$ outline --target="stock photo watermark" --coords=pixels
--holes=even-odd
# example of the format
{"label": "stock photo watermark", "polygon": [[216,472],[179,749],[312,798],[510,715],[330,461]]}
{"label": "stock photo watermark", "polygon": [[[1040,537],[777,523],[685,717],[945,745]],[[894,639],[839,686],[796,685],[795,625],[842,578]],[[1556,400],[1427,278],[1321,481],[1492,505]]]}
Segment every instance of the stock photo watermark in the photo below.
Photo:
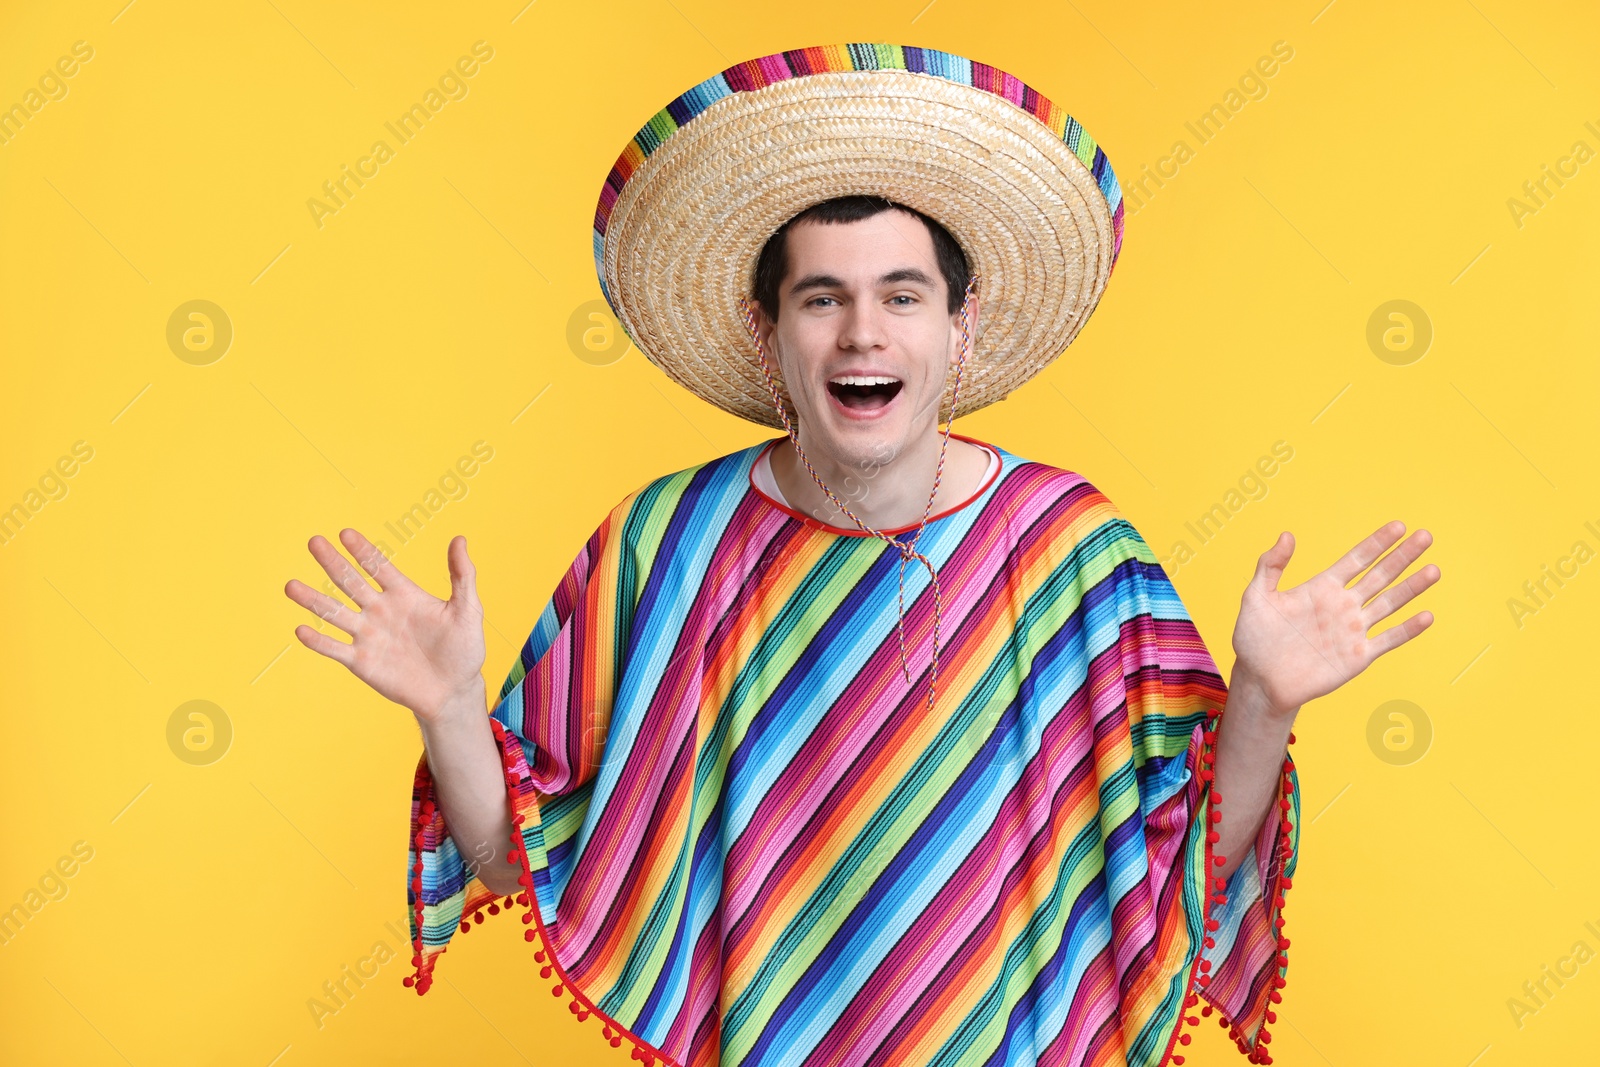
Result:
{"label": "stock photo watermark", "polygon": [[1368,747],[1379,760],[1393,766],[1407,766],[1415,763],[1424,757],[1431,746],[1433,730],[1430,718],[1422,708],[1411,701],[1397,699],[1388,701],[1375,708],[1368,720],[1366,731]]}
{"label": "stock photo watermark", "polygon": [[223,758],[231,746],[233,731],[231,719],[221,707],[210,701],[197,699],[186,702],[175,709],[169,717],[166,727],[167,746],[181,761],[194,766],[207,766]]}
{"label": "stock photo watermark", "polygon": [[594,366],[610,366],[620,361],[629,351],[631,341],[616,319],[608,303],[602,299],[594,299],[579,305],[569,316],[566,333],[569,349],[582,361]]}
{"label": "stock photo watermark", "polygon": [[[1520,195],[1507,198],[1506,204],[1513,226],[1519,230],[1524,228],[1527,219],[1537,214],[1553,200],[1567,183],[1579,176],[1582,167],[1595,157],[1595,151],[1585,140],[1574,140],[1566,154],[1557,158],[1554,163],[1542,163],[1539,175],[1523,183]],[[1592,119],[1583,126],[1593,136],[1600,140],[1600,129]]]}
{"label": "stock photo watermark", "polygon": [[19,100],[0,112],[0,146],[9,145],[50,103],[64,100],[70,93],[69,80],[81,71],[81,66],[94,58],[94,49],[87,41],[80,40],[73,43],[69,54],[63,54],[36,81],[37,88],[31,87],[24,92]]}
{"label": "stock photo watermark", "polygon": [[385,923],[384,931],[395,940],[392,945],[387,937],[374,941],[365,954],[359,957],[352,963],[343,965],[335,978],[323,981],[321,994],[307,998],[306,1006],[318,1030],[325,1028],[327,1019],[336,1015],[350,1004],[361,989],[378,977],[383,966],[395,959],[410,955],[411,944],[407,926],[391,920]]}
{"label": "stock photo watermark", "polygon": [[[1586,964],[1595,958],[1595,952],[1585,940],[1577,940],[1567,954],[1556,959],[1555,963],[1542,965],[1538,976],[1523,983],[1520,996],[1514,996],[1507,999],[1506,1005],[1512,1021],[1518,1030],[1523,1029],[1528,1018],[1538,1014],[1551,1003],[1568,982],[1576,978]],[[1600,938],[1600,929],[1592,922],[1585,922],[1584,927],[1590,935]]]}
{"label": "stock photo watermark", "polygon": [[1433,339],[1433,326],[1430,318],[1420,306],[1410,300],[1394,299],[1379,305],[1369,316],[1366,328],[1366,337],[1369,349],[1383,362],[1396,366],[1406,366],[1417,362],[1427,354]]}
{"label": "stock photo watermark", "polygon": [[31,487],[22,494],[21,499],[0,512],[0,546],[9,545],[29,522],[49,503],[65,499],[71,490],[68,481],[78,473],[82,465],[93,459],[95,450],[87,441],[80,439],[72,444],[70,452],[59,457],[36,481],[36,488]]}
{"label": "stock photo watermark", "polygon": [[1168,183],[1179,175],[1182,167],[1195,158],[1199,149],[1212,141],[1252,102],[1264,100],[1270,93],[1269,83],[1296,54],[1288,41],[1280,40],[1273,43],[1270,52],[1259,57],[1216,102],[1194,119],[1184,121],[1184,128],[1195,143],[1181,137],[1175,140],[1168,152],[1153,164],[1145,163],[1137,174],[1121,184],[1127,215],[1135,215]]}
{"label": "stock photo watermark", "polygon": [[23,894],[21,901],[12,905],[9,910],[0,913],[0,947],[8,945],[49,903],[64,900],[70,892],[70,880],[80,871],[82,865],[88,863],[94,856],[94,849],[87,841],[79,840],[73,844],[69,854],[64,854],[37,879],[37,888],[31,887]]}
{"label": "stock photo watermark", "polygon": [[1192,541],[1181,538],[1173,542],[1167,556],[1158,561],[1170,577],[1176,574],[1182,566],[1194,560],[1199,551],[1218,537],[1226,525],[1250,503],[1265,499],[1271,490],[1268,481],[1279,473],[1282,467],[1295,457],[1294,447],[1282,438],[1272,444],[1268,454],[1263,454],[1239,476],[1234,485],[1225,491],[1220,500],[1194,519],[1183,524]]}
{"label": "stock photo watermark", "polygon": [[[1521,596],[1507,598],[1507,608],[1517,630],[1523,629],[1529,617],[1535,616],[1551,602],[1567,584],[1581,573],[1580,568],[1595,557],[1595,551],[1581,538],[1573,543],[1569,552],[1559,557],[1552,563],[1542,563],[1538,577],[1524,581]],[[1583,527],[1599,539],[1600,535],[1593,522],[1586,521]]]}
{"label": "stock photo watermark", "polygon": [[[383,526],[397,541],[393,547],[381,537],[370,538],[374,546],[392,562],[400,550],[420,536],[425,526],[450,503],[464,500],[470,493],[469,480],[479,474],[482,466],[494,458],[495,450],[485,439],[472,442],[469,453],[460,455],[423,494],[420,500],[391,520],[385,520]],[[331,597],[343,590],[329,577],[323,582],[322,591]]]}
{"label": "stock photo watermark", "polygon": [[195,366],[205,366],[215,363],[225,356],[233,341],[233,327],[230,318],[220,306],[209,300],[195,299],[180,305],[172,312],[167,323],[166,336],[169,349],[182,361]]}
{"label": "stock photo watermark", "polygon": [[377,177],[383,165],[395,158],[398,147],[410,143],[450,102],[464,100],[470,93],[469,80],[479,73],[482,65],[494,59],[495,51],[486,41],[480,40],[471,45],[471,55],[462,55],[423,94],[420,102],[415,102],[395,119],[383,124],[397,144],[380,139],[374,141],[367,154],[356,159],[354,166],[341,164],[339,175],[322,183],[322,196],[309,197],[305,203],[317,230],[323,230],[327,217],[338,215],[366,184]]}

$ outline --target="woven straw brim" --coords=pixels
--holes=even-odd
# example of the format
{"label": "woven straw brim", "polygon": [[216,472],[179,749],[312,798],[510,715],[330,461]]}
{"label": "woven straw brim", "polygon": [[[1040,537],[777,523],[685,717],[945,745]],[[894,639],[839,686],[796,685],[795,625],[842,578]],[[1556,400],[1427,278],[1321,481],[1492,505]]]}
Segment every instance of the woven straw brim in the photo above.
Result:
{"label": "woven straw brim", "polygon": [[956,376],[950,368],[940,409],[942,421],[970,413],[1005,397],[1058,357],[1076,337],[1105,289],[1115,256],[1112,213],[1094,175],[1061,136],[1002,96],[934,75],[897,69],[815,73],[720,98],[657,146],[628,179],[612,208],[601,255],[606,293],[626,332],[645,355],[675,381],[725,411],[764,426],[781,426],[737,301],[750,297],[759,250],[780,225],[814,203],[851,194],[877,195],[916,209],[946,226],[979,276],[980,321],[962,378],[958,410],[950,411]]}

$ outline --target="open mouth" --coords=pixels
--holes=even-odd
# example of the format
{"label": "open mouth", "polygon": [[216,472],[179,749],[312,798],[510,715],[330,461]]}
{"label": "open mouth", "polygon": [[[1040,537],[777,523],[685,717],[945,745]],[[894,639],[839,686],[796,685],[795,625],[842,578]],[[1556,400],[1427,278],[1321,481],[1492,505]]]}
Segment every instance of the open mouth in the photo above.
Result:
{"label": "open mouth", "polygon": [[854,376],[846,375],[829,380],[827,389],[842,406],[852,411],[869,412],[885,408],[904,386],[900,380],[886,376]]}

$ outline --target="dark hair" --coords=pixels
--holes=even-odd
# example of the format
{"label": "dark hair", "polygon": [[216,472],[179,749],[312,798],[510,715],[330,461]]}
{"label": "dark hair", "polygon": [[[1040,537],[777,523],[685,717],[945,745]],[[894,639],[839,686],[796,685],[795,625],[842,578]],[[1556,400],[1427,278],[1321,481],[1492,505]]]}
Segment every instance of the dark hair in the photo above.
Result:
{"label": "dark hair", "polygon": [[898,209],[921,219],[929,231],[939,268],[947,287],[947,311],[953,315],[959,311],[970,276],[968,261],[959,244],[942,225],[919,211],[878,196],[850,195],[821,202],[808,208],[786,221],[765,243],[756,263],[753,295],[771,321],[778,321],[779,288],[788,270],[786,240],[788,228],[802,221],[812,221],[826,224],[855,222],[891,209]]}

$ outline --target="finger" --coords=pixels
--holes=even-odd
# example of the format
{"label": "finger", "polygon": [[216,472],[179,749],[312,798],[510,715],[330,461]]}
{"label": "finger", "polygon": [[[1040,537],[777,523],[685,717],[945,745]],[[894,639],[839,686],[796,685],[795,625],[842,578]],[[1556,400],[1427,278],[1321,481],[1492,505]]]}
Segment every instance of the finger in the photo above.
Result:
{"label": "finger", "polygon": [[397,569],[384,553],[357,530],[347,528],[341,531],[340,538],[344,547],[368,575],[375,579],[382,590],[387,590],[397,585],[410,583],[410,579]]}
{"label": "finger", "polygon": [[1363,575],[1351,590],[1359,597],[1360,603],[1365,604],[1386,588],[1432,544],[1432,534],[1421,528],[1377,562]]}
{"label": "finger", "polygon": [[307,545],[314,557],[337,586],[359,606],[364,608],[375,600],[377,592],[330,542],[320,535],[315,535]]}
{"label": "finger", "polygon": [[1439,567],[1430,564],[1409,577],[1403,582],[1385,591],[1367,604],[1362,611],[1366,629],[1397,611],[1438,581],[1440,574]]}
{"label": "finger", "polygon": [[360,623],[360,614],[338,600],[312,588],[293,578],[285,587],[285,593],[293,601],[311,611],[324,621],[328,622],[349,634],[354,635]]}
{"label": "finger", "polygon": [[1410,640],[1428,628],[1435,619],[1430,611],[1423,611],[1373,637],[1369,645],[1375,659]]}
{"label": "finger", "polygon": [[1405,523],[1393,519],[1363,540],[1327,569],[1324,573],[1338,580],[1341,587],[1347,586],[1354,577],[1364,570],[1396,541],[1405,531]]}
{"label": "finger", "polygon": [[309,648],[348,667],[353,663],[355,653],[353,644],[338,641],[330,636],[319,632],[307,625],[301,624],[295,631],[297,637]]}
{"label": "finger", "polygon": [[476,574],[475,567],[468,554],[465,536],[455,536],[447,548],[447,556],[452,588],[452,601],[459,596],[463,604],[474,609],[481,609],[476,589]]}
{"label": "finger", "polygon": [[1292,534],[1286,531],[1281,533],[1273,545],[1259,557],[1254,579],[1257,582],[1264,582],[1266,590],[1275,591],[1294,550],[1295,544]]}

